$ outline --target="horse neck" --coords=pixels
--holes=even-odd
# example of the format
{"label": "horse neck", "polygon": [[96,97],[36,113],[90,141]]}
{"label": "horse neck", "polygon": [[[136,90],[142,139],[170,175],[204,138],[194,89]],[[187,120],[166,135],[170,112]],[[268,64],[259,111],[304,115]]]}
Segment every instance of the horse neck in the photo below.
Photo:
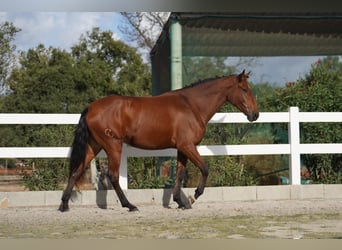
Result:
{"label": "horse neck", "polygon": [[210,82],[205,83],[195,86],[189,90],[189,94],[188,98],[189,102],[198,113],[201,117],[202,121],[206,124],[212,117],[223,105],[227,99],[227,92],[232,84],[227,84],[228,78],[223,80],[221,79],[217,79]]}

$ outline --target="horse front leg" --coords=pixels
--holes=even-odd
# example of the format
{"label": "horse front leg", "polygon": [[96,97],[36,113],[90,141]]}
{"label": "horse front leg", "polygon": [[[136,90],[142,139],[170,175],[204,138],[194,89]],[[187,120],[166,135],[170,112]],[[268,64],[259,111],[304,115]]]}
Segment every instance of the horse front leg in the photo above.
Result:
{"label": "horse front leg", "polygon": [[200,169],[202,177],[198,186],[196,190],[195,189],[194,199],[198,199],[199,196],[203,194],[207,179],[209,174],[208,167],[198,152],[196,146],[194,145],[186,145],[186,146],[182,148],[182,151],[189,159],[191,161]]}
{"label": "horse front leg", "polygon": [[173,200],[178,204],[178,208],[185,209],[186,207],[182,200],[181,199],[181,188],[183,180],[184,180],[186,163],[187,163],[187,158],[182,152],[178,151],[177,154],[177,163],[176,176],[176,180],[174,189],[173,194]]}

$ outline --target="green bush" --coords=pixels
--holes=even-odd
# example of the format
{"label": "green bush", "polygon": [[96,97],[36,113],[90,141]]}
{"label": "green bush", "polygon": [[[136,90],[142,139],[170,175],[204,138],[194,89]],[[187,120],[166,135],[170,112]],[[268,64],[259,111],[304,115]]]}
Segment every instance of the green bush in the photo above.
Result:
{"label": "green bush", "polygon": [[23,176],[24,186],[31,191],[50,190],[58,190],[62,189],[62,184],[66,179],[67,174],[68,170],[64,160],[53,160],[55,161],[47,160],[36,160],[34,164],[36,167],[31,171],[27,170],[23,172]]}
{"label": "green bush", "polygon": [[209,162],[209,169],[208,186],[248,186],[256,184],[255,179],[251,172],[245,168],[244,164],[239,164],[233,157],[223,156],[212,157]]}
{"label": "green bush", "polygon": [[157,166],[157,157],[146,157],[138,158],[132,157],[128,159],[128,177],[129,181],[128,186],[131,189],[142,189],[163,188],[168,187],[173,185],[173,181],[171,177],[164,177],[160,176],[159,170]]}

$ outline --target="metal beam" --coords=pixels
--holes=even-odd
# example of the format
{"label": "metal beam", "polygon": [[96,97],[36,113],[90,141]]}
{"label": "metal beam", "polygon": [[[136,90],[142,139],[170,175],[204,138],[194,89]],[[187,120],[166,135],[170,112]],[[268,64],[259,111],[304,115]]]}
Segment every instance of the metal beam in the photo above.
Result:
{"label": "metal beam", "polygon": [[182,29],[181,25],[176,18],[172,18],[170,24],[170,58],[171,66],[170,64],[171,78],[171,90],[182,88]]}

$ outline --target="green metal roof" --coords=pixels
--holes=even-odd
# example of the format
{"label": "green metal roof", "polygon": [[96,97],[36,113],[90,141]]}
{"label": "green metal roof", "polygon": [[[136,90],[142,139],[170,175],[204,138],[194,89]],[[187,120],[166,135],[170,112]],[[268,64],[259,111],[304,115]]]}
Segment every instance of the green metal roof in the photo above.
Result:
{"label": "green metal roof", "polygon": [[207,16],[188,18],[181,15],[179,19],[182,26],[183,35],[182,39],[183,45],[183,56],[190,56],[200,55],[205,56],[272,56],[295,55],[322,55],[341,54],[342,50],[342,16],[253,16],[255,15],[241,16],[224,15],[218,16]]}
{"label": "green metal roof", "polygon": [[318,55],[342,55],[342,10],[320,13],[318,9],[315,13],[298,12],[290,13],[249,12],[248,14],[238,13],[201,13],[175,12],[171,13],[169,20],[167,21],[159,38],[151,52],[152,69],[155,93],[162,92],[168,90],[170,75],[169,71],[170,67],[170,36],[169,31],[171,19],[175,19],[182,25],[182,56],[295,56]]}

